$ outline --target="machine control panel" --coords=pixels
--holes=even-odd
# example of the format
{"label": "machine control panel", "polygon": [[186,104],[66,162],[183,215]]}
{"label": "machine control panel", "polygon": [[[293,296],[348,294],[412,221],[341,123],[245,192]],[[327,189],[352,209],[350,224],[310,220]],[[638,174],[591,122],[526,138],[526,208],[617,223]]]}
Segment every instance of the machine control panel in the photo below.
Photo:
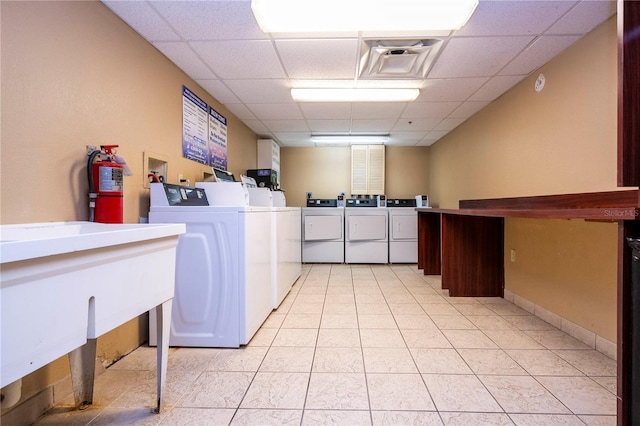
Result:
{"label": "machine control panel", "polygon": [[306,200],[307,202],[307,207],[337,207],[338,205],[338,200],[336,199],[312,199],[310,198]]}
{"label": "machine control panel", "polygon": [[388,199],[387,202],[387,207],[413,207],[415,208],[417,206],[416,199]]}
{"label": "machine control panel", "polygon": [[168,202],[170,206],[208,206],[209,204],[204,189],[165,183],[163,185]]}

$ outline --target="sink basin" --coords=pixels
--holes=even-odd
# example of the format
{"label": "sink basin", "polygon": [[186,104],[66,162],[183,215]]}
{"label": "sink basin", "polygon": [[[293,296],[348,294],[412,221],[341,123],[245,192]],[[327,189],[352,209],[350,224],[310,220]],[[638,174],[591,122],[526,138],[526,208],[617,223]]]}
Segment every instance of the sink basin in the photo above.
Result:
{"label": "sink basin", "polygon": [[[93,359],[82,360],[90,369],[95,361],[95,338],[154,308],[165,306],[170,318],[171,302],[174,295],[175,253],[179,235],[185,232],[185,224],[105,224],[89,222],[54,222],[18,225],[0,225],[0,303],[1,353],[0,388],[13,382],[56,359],[81,347],[93,345]],[[76,403],[91,403],[93,374],[90,370],[91,388]],[[164,357],[163,362],[166,370],[166,349],[158,346]],[[74,367],[72,360],[72,378],[75,393]],[[162,325],[159,335],[169,331]],[[159,370],[158,378],[165,376]]]}

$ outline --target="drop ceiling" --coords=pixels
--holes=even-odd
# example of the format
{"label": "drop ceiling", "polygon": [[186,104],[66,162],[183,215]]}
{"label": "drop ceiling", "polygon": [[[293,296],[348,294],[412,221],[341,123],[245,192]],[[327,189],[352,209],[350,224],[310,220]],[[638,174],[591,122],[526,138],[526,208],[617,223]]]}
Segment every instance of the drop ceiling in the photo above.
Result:
{"label": "drop ceiling", "polygon": [[[466,26],[457,31],[414,33],[345,33],[330,37],[321,35],[271,35],[262,33],[254,19],[249,0],[219,1],[107,1],[103,3],[166,56],[261,138],[275,139],[281,146],[313,146],[310,134],[347,133],[384,133],[390,135],[388,145],[411,146],[429,146],[441,138],[614,14],[616,10],[615,1],[599,0],[565,1],[533,0],[505,1],[481,1]],[[426,39],[442,39],[441,46],[425,77],[406,82],[421,89],[417,101],[407,103],[295,103],[289,90],[302,80],[332,80],[331,84],[349,84],[359,78],[359,67],[364,48],[371,40]]]}

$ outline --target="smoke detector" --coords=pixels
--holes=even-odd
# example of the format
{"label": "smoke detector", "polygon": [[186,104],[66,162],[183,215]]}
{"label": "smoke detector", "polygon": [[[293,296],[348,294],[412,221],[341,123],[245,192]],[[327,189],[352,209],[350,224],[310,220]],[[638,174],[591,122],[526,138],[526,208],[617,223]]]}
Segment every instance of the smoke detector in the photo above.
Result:
{"label": "smoke detector", "polygon": [[424,79],[431,67],[438,52],[442,46],[443,41],[439,39],[424,39],[420,40],[364,40],[363,53],[361,58],[359,75],[361,79]]}

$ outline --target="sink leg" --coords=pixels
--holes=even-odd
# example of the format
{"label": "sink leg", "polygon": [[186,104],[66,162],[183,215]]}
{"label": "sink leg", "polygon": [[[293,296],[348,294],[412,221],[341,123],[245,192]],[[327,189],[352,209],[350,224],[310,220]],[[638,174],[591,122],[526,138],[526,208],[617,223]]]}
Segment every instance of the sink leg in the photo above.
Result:
{"label": "sink leg", "polygon": [[157,404],[156,413],[160,413],[164,407],[164,389],[166,381],[166,377],[168,361],[169,338],[170,332],[170,326],[172,310],[172,299],[171,299],[156,307],[157,350]]}
{"label": "sink leg", "polygon": [[87,342],[82,346],[70,352],[69,357],[73,390],[76,407],[80,409],[86,408],[93,403],[93,393],[95,370],[96,348],[97,339],[87,339]]}

